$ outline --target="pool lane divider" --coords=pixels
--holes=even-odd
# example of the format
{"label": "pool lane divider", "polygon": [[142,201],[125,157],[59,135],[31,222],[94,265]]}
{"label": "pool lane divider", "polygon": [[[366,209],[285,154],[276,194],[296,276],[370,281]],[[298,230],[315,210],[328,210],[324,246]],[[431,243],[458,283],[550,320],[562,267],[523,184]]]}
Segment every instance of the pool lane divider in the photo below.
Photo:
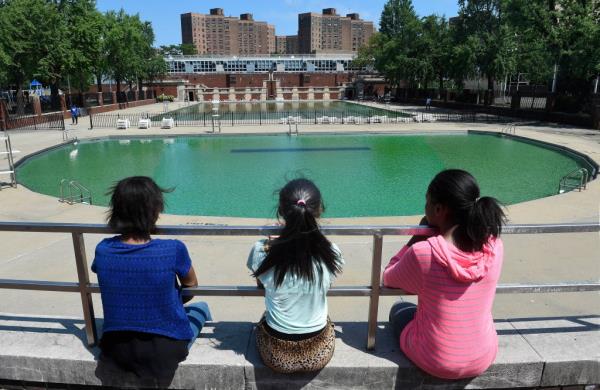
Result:
{"label": "pool lane divider", "polygon": [[259,148],[231,149],[230,152],[233,153],[259,153],[282,152],[320,152],[327,151],[325,152],[346,151],[369,151],[372,149],[369,147],[314,147],[308,148]]}

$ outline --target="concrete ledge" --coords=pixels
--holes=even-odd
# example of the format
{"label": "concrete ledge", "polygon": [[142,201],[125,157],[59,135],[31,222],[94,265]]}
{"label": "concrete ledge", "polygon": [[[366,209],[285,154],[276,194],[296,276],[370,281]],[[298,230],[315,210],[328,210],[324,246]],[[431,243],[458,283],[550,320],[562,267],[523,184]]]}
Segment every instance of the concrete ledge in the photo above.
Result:
{"label": "concrete ledge", "polygon": [[[206,326],[190,352],[187,360],[181,364],[170,384],[170,388],[195,388],[262,389],[279,388],[296,389],[380,389],[405,388],[410,389],[503,388],[600,384],[600,316],[583,316],[579,317],[501,320],[495,321],[499,336],[499,352],[495,363],[481,376],[467,380],[447,381],[436,379],[420,371],[400,352],[396,341],[383,323],[379,327],[376,352],[365,351],[366,323],[336,323],[337,342],[335,354],[329,365],[318,373],[290,375],[276,374],[262,364],[254,343],[253,324],[238,322],[215,322]],[[136,378],[98,360],[98,348],[87,349],[82,319],[30,317],[0,313],[0,380],[99,386],[148,386]]]}

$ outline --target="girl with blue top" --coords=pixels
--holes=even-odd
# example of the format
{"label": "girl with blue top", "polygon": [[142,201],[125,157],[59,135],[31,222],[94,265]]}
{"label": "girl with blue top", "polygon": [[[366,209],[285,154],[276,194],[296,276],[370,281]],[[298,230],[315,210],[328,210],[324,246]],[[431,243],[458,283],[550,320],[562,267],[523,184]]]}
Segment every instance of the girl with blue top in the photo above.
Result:
{"label": "girl with blue top", "polygon": [[265,364],[277,372],[285,373],[314,371],[323,368],[330,360],[333,354],[335,343],[335,332],[328,316],[327,299],[327,291],[337,275],[341,272],[344,261],[338,247],[327,239],[319,230],[318,220],[324,209],[319,189],[308,179],[297,179],[290,182],[280,190],[279,197],[278,217],[282,218],[285,222],[278,237],[257,241],[250,253],[247,264],[259,286],[265,289],[266,312],[257,327],[256,339],[259,352]]}
{"label": "girl with blue top", "polygon": [[110,360],[124,370],[132,372],[142,379],[158,381],[161,386],[170,383],[179,362],[185,360],[190,348],[206,321],[212,318],[205,302],[183,306],[181,287],[197,287],[197,278],[186,247],[180,240],[153,239],[150,235],[156,228],[156,222],[164,207],[163,194],[166,190],[162,189],[149,177],[130,177],[120,181],[113,187],[108,218],[108,226],[120,235],[102,240],[96,248],[92,269],[98,276],[104,314],[103,333],[100,345],[102,351],[101,360]]}

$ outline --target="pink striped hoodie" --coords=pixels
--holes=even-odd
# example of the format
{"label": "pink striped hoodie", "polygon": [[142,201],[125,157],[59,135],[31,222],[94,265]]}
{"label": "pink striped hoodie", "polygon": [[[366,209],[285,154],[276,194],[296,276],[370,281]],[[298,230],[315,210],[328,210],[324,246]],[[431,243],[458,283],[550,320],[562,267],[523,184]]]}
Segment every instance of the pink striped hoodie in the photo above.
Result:
{"label": "pink striped hoodie", "polygon": [[491,311],[503,258],[503,245],[500,239],[491,237],[481,252],[469,253],[460,250],[440,236],[435,236],[408,247],[404,246],[391,260],[383,273],[384,286],[399,288],[418,295],[418,305],[415,319],[409,323],[400,336],[400,347],[409,359],[426,372],[437,377],[448,379],[457,379],[477,376],[482,373],[493,363],[497,353],[498,343]]}

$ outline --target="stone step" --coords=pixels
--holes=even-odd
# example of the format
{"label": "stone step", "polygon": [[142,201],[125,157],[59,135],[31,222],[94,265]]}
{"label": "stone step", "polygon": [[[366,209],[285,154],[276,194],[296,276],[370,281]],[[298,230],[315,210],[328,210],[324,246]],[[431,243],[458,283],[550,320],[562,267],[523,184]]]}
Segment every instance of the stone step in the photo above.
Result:
{"label": "stone step", "polygon": [[[441,380],[426,374],[412,364],[399,350],[398,344],[387,324],[379,324],[376,351],[365,351],[367,323],[341,322],[336,324],[336,350],[330,363],[322,370],[316,373],[287,375],[275,373],[263,364],[256,349],[252,322],[209,322],[191,349],[187,360],[180,364],[170,385],[171,388],[205,389],[210,388],[245,389],[278,388],[337,389],[367,389],[416,388],[439,389],[470,388],[503,388],[600,384],[600,316],[504,320],[495,321],[499,337],[499,350],[495,363],[480,377],[456,381]],[[138,386],[143,385],[133,376],[105,363],[98,363],[99,348],[86,348],[82,319],[0,314],[0,380],[66,384],[73,385]],[[100,330],[102,320],[96,322]]]}

